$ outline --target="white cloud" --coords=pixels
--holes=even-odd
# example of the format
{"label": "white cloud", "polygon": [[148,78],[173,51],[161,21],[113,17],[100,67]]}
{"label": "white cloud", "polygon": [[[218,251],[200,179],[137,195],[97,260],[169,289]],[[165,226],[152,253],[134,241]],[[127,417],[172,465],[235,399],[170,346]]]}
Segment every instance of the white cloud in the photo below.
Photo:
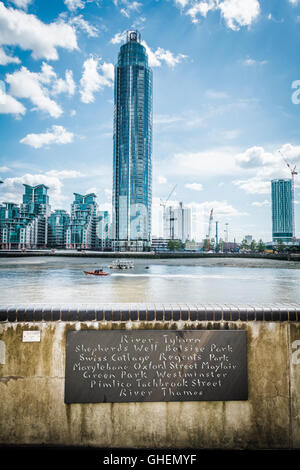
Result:
{"label": "white cloud", "polygon": [[70,50],[78,49],[75,29],[70,25],[61,20],[46,24],[33,15],[20,10],[16,10],[12,8],[6,8],[4,4],[0,1],[0,45],[6,45],[17,46],[24,50],[31,50],[34,59],[46,58],[48,60],[58,60],[58,55],[57,48],[61,47]]}
{"label": "white cloud", "polygon": [[72,143],[74,135],[72,132],[68,132],[63,126],[53,125],[51,130],[46,131],[45,133],[37,134],[29,134],[24,137],[20,142],[31,146],[36,149],[53,144],[63,144]]}
{"label": "white cloud", "polygon": [[70,11],[74,11],[78,9],[83,9],[85,6],[85,4],[83,0],[64,0],[64,2],[67,7]]}
{"label": "white cloud", "polygon": [[55,76],[55,80],[53,84],[52,93],[55,95],[62,93],[66,93],[72,96],[74,95],[76,87],[75,83],[73,79],[73,74],[71,70],[67,70],[65,73],[65,79],[59,78],[57,79]]}
{"label": "white cloud", "polygon": [[189,0],[175,0],[175,5],[176,3],[179,7],[184,8],[186,7],[189,2]]}
{"label": "white cloud", "polygon": [[112,87],[114,79],[114,68],[113,64],[104,62],[103,64],[100,64],[100,58],[91,57],[85,61],[83,65],[83,73],[82,77],[80,81],[80,89],[81,101],[85,103],[90,103],[94,101],[94,95],[97,91],[101,90],[105,87]]}
{"label": "white cloud", "polygon": [[52,208],[64,208],[65,205],[69,198],[62,189],[63,189],[63,179],[74,179],[83,177],[83,174],[75,170],[64,170],[60,171],[52,170],[45,173],[36,173],[34,174],[28,173],[22,176],[9,178],[4,179],[4,182],[1,186],[1,200],[10,201],[18,203],[22,202],[22,196],[24,193],[24,188],[23,184],[26,184],[34,186],[40,184],[45,184],[49,189],[50,201]]}
{"label": "white cloud", "polygon": [[[221,175],[233,178],[232,184],[249,194],[269,194],[270,190],[270,181],[273,179],[290,177],[290,171],[277,150],[270,152],[259,146],[254,146],[242,152],[238,153],[235,147],[224,147],[196,152],[182,152],[174,154],[172,157],[160,161],[160,170],[163,174],[167,174],[182,178],[186,177],[198,179],[216,178]],[[300,146],[294,146],[291,144],[286,144],[281,147],[282,152],[292,167],[296,164],[300,165]]]}
{"label": "white cloud", "polygon": [[127,31],[125,29],[125,31],[118,33],[116,33],[110,41],[113,44],[119,44],[127,39],[126,38]]}
{"label": "white cloud", "polygon": [[18,116],[23,115],[26,113],[26,109],[21,103],[11,96],[5,93],[0,86],[0,114],[15,114]]}
{"label": "white cloud", "polygon": [[300,163],[300,146],[295,146],[291,144],[288,143],[281,146],[280,150],[282,154],[286,159]]}
{"label": "white cloud", "polygon": [[188,189],[194,190],[197,191],[202,191],[203,189],[203,185],[199,183],[189,183],[184,185]]}
{"label": "white cloud", "polygon": [[265,200],[261,202],[255,201],[257,202],[252,202],[252,206],[258,207],[269,206],[270,204],[269,200],[265,199],[267,200]]}
{"label": "white cloud", "polygon": [[268,63],[268,61],[266,60],[260,60],[260,61],[253,59],[249,57],[248,57],[244,60],[243,60],[242,64],[246,66],[264,65]]}
{"label": "white cloud", "polygon": [[231,149],[214,149],[210,150],[197,152],[183,152],[175,154],[171,161],[168,164],[169,170],[174,174],[184,176],[190,176],[192,177],[196,175],[208,177],[215,176],[219,174],[224,175],[230,175],[237,174],[238,170],[239,170],[233,157]]}
{"label": "white cloud", "polygon": [[1,168],[0,166],[0,171],[3,172],[11,171],[9,170],[11,169],[5,166],[2,166]]}
{"label": "white cloud", "polygon": [[21,69],[11,74],[6,74],[6,80],[10,87],[10,92],[14,97],[29,99],[35,106],[35,110],[37,109],[49,113],[51,116],[56,118],[60,116],[63,112],[61,108],[51,97],[51,95],[57,95],[61,93],[68,93],[69,95],[73,95],[75,91],[75,85],[71,71],[67,70],[65,75],[65,79],[58,78],[56,73],[52,67],[46,63],[42,64],[41,72],[37,73],[30,72],[24,65]]}
{"label": "white cloud", "polygon": [[142,5],[142,4],[136,1],[129,2],[128,0],[121,0],[121,4],[123,5],[123,8],[120,9],[121,15],[122,13],[125,17],[129,18],[132,12],[137,11],[139,10]]}
{"label": "white cloud", "polygon": [[245,151],[244,153],[238,154],[235,158],[237,164],[243,168],[255,168],[259,167],[263,165],[271,165],[280,159],[277,154],[277,156],[265,151],[263,147],[253,146]]}
{"label": "white cloud", "polygon": [[254,59],[248,58],[244,60],[243,63],[243,64],[247,66],[251,66],[256,64],[256,61]]}
{"label": "white cloud", "polygon": [[149,47],[145,41],[142,41],[142,45],[146,48],[146,51],[148,55],[149,65],[152,67],[159,67],[163,64],[161,63],[164,62],[170,67],[173,67],[187,58],[187,56],[183,54],[174,55],[171,51],[163,49],[164,48],[158,47],[155,52]]}
{"label": "white cloud", "polygon": [[99,32],[97,28],[84,19],[82,15],[80,15],[73,17],[68,23],[78,29],[80,29],[85,32],[87,33],[88,37],[97,37]]}
{"label": "white cloud", "polygon": [[158,184],[166,184],[167,182],[167,178],[165,176],[161,175],[159,176],[158,177]]}
{"label": "white cloud", "polygon": [[32,3],[33,0],[11,0],[17,7],[21,8],[26,9],[30,3]]}
{"label": "white cloud", "polygon": [[270,181],[266,181],[260,177],[258,175],[257,177],[253,177],[248,179],[242,180],[237,180],[232,183],[235,185],[246,192],[250,194],[269,194],[270,190]]}
{"label": "white cloud", "polygon": [[186,204],[186,206],[203,212],[204,213],[209,214],[212,207],[214,211],[214,217],[216,221],[218,218],[244,216],[249,215],[245,212],[241,212],[230,204],[225,200],[222,201],[215,200],[211,201],[205,201],[201,203],[193,202]]}
{"label": "white cloud", "polygon": [[82,173],[76,170],[50,170],[45,173],[46,175],[51,176],[57,177],[61,179],[70,179],[82,177],[86,176]]}
{"label": "white cloud", "polygon": [[190,16],[192,20],[193,23],[198,23],[199,20],[198,20],[197,16],[200,15],[204,17],[206,17],[208,12],[215,9],[216,7],[215,0],[211,0],[207,1],[203,1],[194,3],[192,7],[187,10],[186,14]]}
{"label": "white cloud", "polygon": [[300,0],[288,0],[291,5],[293,6],[297,6],[299,4]]}
{"label": "white cloud", "polygon": [[205,93],[205,94],[208,98],[217,99],[225,99],[229,98],[228,94],[226,92],[215,90],[207,90]]}
{"label": "white cloud", "polygon": [[58,177],[52,176],[45,174],[26,174],[20,177],[5,178],[2,187],[2,200],[10,201],[18,203],[22,202],[22,196],[24,193],[24,188],[23,184],[26,184],[34,186],[40,184],[45,184],[49,189],[49,193],[51,200],[51,204],[55,207],[59,206],[67,199],[62,190],[63,185],[61,181]]}
{"label": "white cloud", "polygon": [[[169,67],[173,67],[183,61],[187,56],[181,53],[174,55],[171,51],[158,47],[154,52],[145,41],[141,41],[142,45],[145,47],[148,57],[149,65],[152,67],[160,67],[164,61]],[[123,31],[114,35],[110,42],[113,44],[119,44],[125,41],[126,37],[127,31]]]}
{"label": "white cloud", "polygon": [[260,5],[258,0],[225,0],[219,4],[218,8],[219,7],[227,25],[230,29],[235,30],[239,30],[241,26],[250,26],[258,17],[260,13]]}
{"label": "white cloud", "polygon": [[[290,172],[284,160],[280,155],[278,151],[271,152],[267,152],[261,147],[252,147],[241,154],[237,155],[235,160],[240,167],[251,172],[250,177],[233,181],[233,184],[237,186],[241,189],[250,194],[270,194],[270,183],[272,179],[283,178],[290,178],[291,176]],[[300,146],[294,146],[288,143],[283,145],[280,149],[282,153],[290,164],[296,164],[300,163]]]}
{"label": "white cloud", "polygon": [[22,67],[19,71],[6,75],[6,80],[10,85],[10,93],[18,98],[25,98],[30,99],[37,109],[48,112],[53,117],[58,117],[62,114],[62,110],[56,102],[49,97],[49,93],[47,89],[41,85],[41,82],[39,74],[30,72],[26,67]]}
{"label": "white cloud", "polygon": [[227,26],[233,30],[238,30],[244,26],[250,26],[258,17],[260,13],[260,4],[258,0],[211,0],[199,1],[175,0],[175,3],[182,9],[184,9],[185,14],[191,17],[191,21],[194,23],[199,23],[199,16],[205,18],[209,11],[215,11],[219,10],[224,19]]}
{"label": "white cloud", "polygon": [[102,70],[104,78],[108,81],[103,85],[107,86],[112,86],[114,79],[114,66],[112,63],[108,63],[104,62],[101,66],[100,64],[100,69]]}
{"label": "white cloud", "polygon": [[20,63],[20,59],[17,57],[10,56],[6,54],[6,53],[2,47],[0,47],[0,65],[6,65],[10,63],[14,63],[18,64]]}
{"label": "white cloud", "polygon": [[160,124],[167,125],[171,125],[175,123],[181,122],[185,119],[183,117],[175,115],[168,115],[164,114],[166,115],[154,115],[154,119],[153,117],[154,123],[156,125],[162,125]]}

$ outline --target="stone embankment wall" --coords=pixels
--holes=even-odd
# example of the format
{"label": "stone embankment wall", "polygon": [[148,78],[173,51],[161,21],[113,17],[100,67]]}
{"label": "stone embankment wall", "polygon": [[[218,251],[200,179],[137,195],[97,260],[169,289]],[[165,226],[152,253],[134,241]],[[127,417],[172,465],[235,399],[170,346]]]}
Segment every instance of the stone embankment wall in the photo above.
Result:
{"label": "stone embankment wall", "polygon": [[[248,448],[281,449],[300,448],[300,313],[297,308],[285,309],[231,309],[163,308],[150,310],[146,308],[130,310],[96,309],[65,310],[57,309],[0,309],[0,445],[39,445],[85,446],[133,448],[202,448],[233,449]],[[125,329],[175,330],[238,329],[247,330],[248,387],[249,395],[247,401],[103,403],[64,404],[66,331],[84,329],[98,330]],[[23,331],[40,330],[40,342],[22,342]]]}
{"label": "stone embankment wall", "polygon": [[163,252],[159,253],[149,252],[115,252],[81,251],[77,252],[64,250],[56,250],[55,252],[51,252],[51,250],[29,250],[25,252],[18,250],[0,250],[0,258],[29,257],[38,257],[42,256],[51,257],[57,257],[102,258],[107,258],[154,259],[164,259],[201,258],[225,258],[270,259],[288,261],[300,261],[300,253],[279,253],[275,254],[271,253],[219,253],[197,252]]}

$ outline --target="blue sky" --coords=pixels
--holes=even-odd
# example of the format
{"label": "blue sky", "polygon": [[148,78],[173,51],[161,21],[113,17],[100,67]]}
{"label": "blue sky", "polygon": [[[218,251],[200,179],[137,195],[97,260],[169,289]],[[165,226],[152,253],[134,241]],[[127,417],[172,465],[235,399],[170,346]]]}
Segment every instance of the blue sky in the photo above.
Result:
{"label": "blue sky", "polygon": [[[300,68],[298,59],[300,43],[300,1],[294,0],[97,0],[12,0],[0,2],[0,177],[4,182],[0,189],[0,200],[20,202],[24,183],[33,184],[43,183],[49,186],[52,209],[61,208],[69,210],[74,193],[97,192],[100,208],[109,210],[111,202],[112,174],[113,78],[113,68],[126,30],[138,28],[147,49],[154,76],[153,189],[153,234],[159,234],[158,218],[161,198],[165,199],[176,184],[171,201],[182,201],[193,210],[193,237],[202,240],[207,230],[209,212],[212,207],[221,233],[229,223],[229,239],[239,241],[247,234],[269,241],[271,237],[270,179],[289,176],[289,172],[278,151],[279,148],[291,164],[300,166]],[[296,230],[299,238],[300,204],[299,183],[296,178]]]}

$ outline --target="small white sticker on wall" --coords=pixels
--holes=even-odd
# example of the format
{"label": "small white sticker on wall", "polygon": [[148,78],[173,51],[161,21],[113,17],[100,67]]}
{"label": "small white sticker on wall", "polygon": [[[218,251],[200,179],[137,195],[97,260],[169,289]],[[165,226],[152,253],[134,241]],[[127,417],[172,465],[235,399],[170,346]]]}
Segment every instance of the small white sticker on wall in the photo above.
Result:
{"label": "small white sticker on wall", "polygon": [[29,331],[23,331],[22,342],[40,342],[40,331],[38,330],[33,330]]}
{"label": "small white sticker on wall", "polygon": [[5,363],[5,345],[4,341],[0,340],[0,364],[4,365]]}

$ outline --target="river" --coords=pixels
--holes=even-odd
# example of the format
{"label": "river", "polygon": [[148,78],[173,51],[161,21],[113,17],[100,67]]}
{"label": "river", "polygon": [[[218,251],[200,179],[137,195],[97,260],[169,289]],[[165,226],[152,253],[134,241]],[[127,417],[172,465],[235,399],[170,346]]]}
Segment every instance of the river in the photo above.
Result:
{"label": "river", "polygon": [[[0,258],[0,305],[41,303],[52,304],[124,303],[146,302],[167,304],[171,303],[226,304],[249,304],[300,303],[300,262],[259,259],[244,259],[220,258],[155,260],[139,259],[134,260],[134,268],[126,271],[109,270],[108,266],[113,260],[101,258],[40,257]],[[101,267],[111,275],[105,277],[86,276],[83,271]]]}

